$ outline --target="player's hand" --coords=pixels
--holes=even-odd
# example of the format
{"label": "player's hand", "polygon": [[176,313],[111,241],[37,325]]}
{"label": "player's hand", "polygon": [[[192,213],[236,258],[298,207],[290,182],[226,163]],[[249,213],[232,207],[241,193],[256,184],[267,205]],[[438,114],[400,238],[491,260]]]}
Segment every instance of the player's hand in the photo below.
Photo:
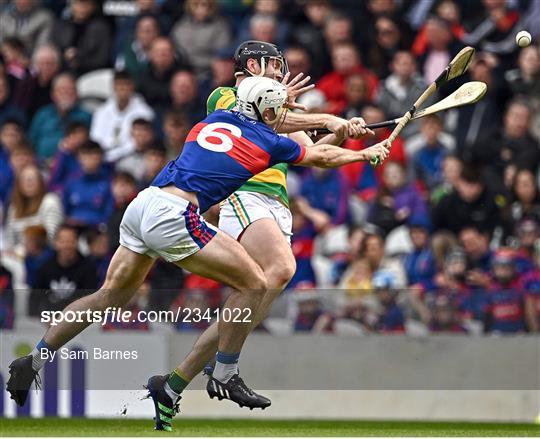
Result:
{"label": "player's hand", "polygon": [[354,117],[349,120],[349,127],[348,136],[355,139],[359,138],[368,134],[373,135],[375,134],[373,130],[369,129],[364,119],[360,117]]}
{"label": "player's hand", "polygon": [[338,117],[329,115],[328,119],[325,124],[325,128],[326,128],[337,136],[340,137],[345,138],[349,136],[349,121]]}
{"label": "player's hand", "polygon": [[307,76],[303,79],[304,74],[300,73],[294,78],[289,82],[290,76],[290,71],[284,77],[281,83],[287,87],[287,91],[288,97],[287,102],[284,107],[292,110],[297,109],[307,111],[307,107],[303,105],[296,102],[296,98],[301,95],[314,88],[316,86],[313,84],[306,85],[312,77]]}
{"label": "player's hand", "polygon": [[389,147],[390,149],[391,143],[388,139],[381,142],[363,150],[365,160],[370,161],[375,160],[373,159],[378,159],[380,165],[388,156],[390,152]]}

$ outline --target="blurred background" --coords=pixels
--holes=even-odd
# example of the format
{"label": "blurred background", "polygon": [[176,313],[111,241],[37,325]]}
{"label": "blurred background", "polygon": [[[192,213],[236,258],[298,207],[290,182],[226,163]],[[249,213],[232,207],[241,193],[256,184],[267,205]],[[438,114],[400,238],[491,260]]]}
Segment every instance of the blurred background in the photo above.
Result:
{"label": "blurred background", "polygon": [[[538,341],[522,334],[540,332],[540,200],[539,189],[540,137],[540,2],[531,0],[123,0],[11,0],[0,4],[0,329],[9,342],[3,350],[7,357],[22,345],[20,337],[43,331],[38,316],[44,310],[61,310],[74,299],[99,287],[118,241],[118,227],[126,206],[181,149],[189,129],[206,115],[206,98],[215,87],[234,85],[232,54],[239,43],[250,38],[275,43],[282,49],[292,74],[308,73],[317,87],[299,99],[312,112],[328,112],[347,118],[362,116],[369,124],[401,116],[463,46],[472,45],[478,52],[467,74],[445,87],[431,103],[450,93],[465,81],[484,81],[489,89],[481,102],[410,123],[394,143],[389,160],[376,169],[361,162],[333,170],[290,168],[288,182],[294,219],[292,245],[298,267],[295,276],[257,332],[281,335],[308,333],[365,337],[349,340],[338,350],[330,340],[323,345],[339,359],[345,377],[354,361],[365,361],[360,370],[376,370],[381,349],[368,340],[388,337],[388,352],[402,352],[387,359],[387,365],[406,364],[412,374],[423,360],[424,370],[443,371],[454,368],[454,378],[472,373],[466,364],[477,353],[482,360],[468,380],[444,382],[442,388],[537,388]],[[226,287],[159,261],[128,307],[133,310],[217,309],[227,295]],[[104,331],[143,347],[166,368],[174,364],[169,345],[152,350],[165,332],[184,352],[198,332],[210,323],[200,322],[111,324],[93,329],[93,337]],[[539,401],[520,394],[506,400],[516,412],[503,405],[475,418],[504,416],[517,419],[530,418]],[[436,344],[424,345],[421,356],[410,337],[425,337],[432,334],[468,335],[469,344]],[[305,357],[300,365],[320,361],[309,356],[318,349],[318,338],[297,346],[293,336],[289,351]],[[474,381],[501,351],[504,375],[492,375],[485,385]],[[358,150],[386,138],[390,131],[382,128],[374,137],[346,141],[342,147]],[[415,401],[423,412],[447,414],[444,399]],[[442,375],[434,375],[426,381],[404,381],[407,388],[436,387]],[[514,40],[519,29],[532,32],[533,44],[519,49]],[[380,376],[353,385],[377,385],[396,372],[382,367]],[[255,334],[251,358],[264,357],[263,341]],[[533,374],[521,382],[503,380],[520,376],[517,363]],[[517,335],[494,344],[483,335]],[[283,414],[297,406],[293,399],[281,406]],[[304,376],[302,368],[279,379],[295,376]],[[445,346],[453,359],[438,356]],[[85,414],[79,402],[72,414]],[[408,334],[398,340],[386,334]],[[386,413],[374,407],[373,417]],[[336,389],[348,385],[338,379]]]}

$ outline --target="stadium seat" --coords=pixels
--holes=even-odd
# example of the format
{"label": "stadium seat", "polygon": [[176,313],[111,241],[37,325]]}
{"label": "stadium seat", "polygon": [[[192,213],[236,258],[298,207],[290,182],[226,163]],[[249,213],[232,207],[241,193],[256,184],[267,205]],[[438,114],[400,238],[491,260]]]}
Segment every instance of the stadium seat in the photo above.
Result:
{"label": "stadium seat", "polygon": [[81,105],[87,110],[92,112],[107,99],[111,96],[112,92],[113,69],[100,69],[82,75],[77,81],[77,88]]}

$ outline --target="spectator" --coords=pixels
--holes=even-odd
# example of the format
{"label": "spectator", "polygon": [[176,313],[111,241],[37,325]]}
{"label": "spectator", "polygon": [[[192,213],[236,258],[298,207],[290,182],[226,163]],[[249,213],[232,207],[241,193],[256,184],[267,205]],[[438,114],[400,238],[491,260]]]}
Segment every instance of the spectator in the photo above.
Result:
{"label": "spectator", "polygon": [[46,192],[44,179],[35,165],[26,165],[16,176],[15,185],[7,215],[5,234],[6,246],[20,256],[24,256],[24,244],[23,237],[24,231],[28,226],[41,225],[46,229],[49,240],[52,240],[59,226],[62,222],[64,214],[59,197],[55,194]]}
{"label": "spectator", "polygon": [[[414,103],[419,95],[428,87],[422,77],[418,74],[417,69],[416,61],[414,57],[410,52],[401,50],[395,53],[390,64],[390,69],[391,73],[380,85],[377,93],[376,100],[377,104],[383,109],[389,118],[396,118],[400,117],[407,112]],[[418,131],[415,128],[416,124],[410,124],[406,126],[402,135],[408,137]]]}
{"label": "spectator", "polygon": [[87,125],[81,122],[72,122],[66,128],[64,138],[60,141],[58,150],[52,160],[49,177],[49,190],[62,193],[68,180],[80,172],[80,165],[77,159],[77,153],[80,146],[89,140],[89,130]]}
{"label": "spectator", "polygon": [[118,161],[115,166],[116,170],[129,172],[138,179],[143,178],[144,162],[144,154],[147,148],[154,140],[154,132],[151,122],[142,118],[138,118],[133,121],[131,128],[131,137],[133,140],[134,148],[132,152]]}
{"label": "spectator", "polygon": [[317,291],[303,289],[299,289],[294,292],[294,298],[296,301],[298,309],[294,324],[294,332],[311,332],[315,333],[332,332],[332,318],[324,309]]}
{"label": "spectator", "polygon": [[53,80],[60,70],[61,64],[61,57],[57,48],[50,45],[44,45],[37,48],[32,57],[32,67],[33,81],[31,91],[32,98],[28,110],[29,117],[33,117],[38,110],[52,102],[51,97]]}
{"label": "spectator", "polygon": [[351,263],[341,278],[338,288],[345,290],[346,296],[350,299],[355,299],[364,297],[372,294],[372,280],[373,274],[368,259],[361,257],[356,257]]}
{"label": "spectator", "polygon": [[[485,54],[477,53],[469,69],[468,74],[471,81],[480,81],[486,83],[487,87],[487,92],[481,100],[473,105],[463,106],[458,108],[454,111],[457,115],[455,123],[451,130],[456,139],[457,150],[460,156],[466,160],[470,160],[471,149],[477,144],[482,141],[493,132],[494,127],[500,126],[502,112],[500,110],[504,103],[501,97],[507,95],[500,89],[498,77],[499,74],[496,59],[492,56]],[[487,130],[486,127],[492,127]]]}
{"label": "spectator", "polygon": [[288,288],[309,287],[315,287],[317,284],[315,272],[312,265],[312,260],[314,248],[314,241],[318,233],[326,229],[330,222],[330,217],[324,212],[318,209],[313,209],[303,197],[296,197],[292,200],[291,207],[293,227],[293,235],[291,239],[291,246],[297,265],[295,273],[288,285]]}
{"label": "spectator", "polygon": [[483,167],[486,181],[490,181],[495,190],[502,191],[504,170],[508,165],[513,165],[519,168],[525,168],[535,172],[540,162],[540,151],[538,142],[530,135],[531,110],[526,102],[517,100],[510,103],[505,114],[503,126],[483,141],[473,146],[471,153],[472,162]]}
{"label": "spectator", "polygon": [[[444,0],[436,6],[435,12],[436,16],[447,22],[451,30],[453,37],[457,40],[462,40],[465,31],[462,23],[460,7],[452,0]],[[427,49],[428,43],[426,33],[426,25],[424,24],[417,34],[411,48],[414,54],[423,54]]]}
{"label": "spectator", "polygon": [[164,146],[166,149],[168,159],[171,160],[175,159],[181,152],[183,148],[185,140],[191,126],[184,113],[179,111],[169,111],[165,113],[163,120]]}
{"label": "spectator", "polygon": [[143,96],[150,107],[160,109],[167,107],[170,103],[169,92],[169,84],[173,74],[184,64],[177,61],[172,42],[168,38],[162,37],[158,37],[151,44],[149,55],[149,63],[148,68],[141,74],[138,86],[138,90]]}
{"label": "spectator", "polygon": [[407,182],[405,170],[401,165],[395,162],[390,162],[385,166],[382,184],[378,191],[376,198],[369,207],[367,216],[367,220],[381,229],[385,235],[389,233],[395,228],[406,223],[412,214],[423,216],[427,216],[428,213],[426,205],[420,194],[413,184]]}
{"label": "spectator", "polygon": [[439,295],[434,299],[432,314],[432,319],[429,326],[430,331],[434,333],[466,333],[467,331],[461,323],[455,310],[455,306],[451,301],[447,295]]}
{"label": "spectator", "polygon": [[[364,201],[369,201],[375,196],[377,188],[380,184],[385,168],[388,163],[395,162],[399,163],[403,166],[407,165],[403,140],[398,136],[393,143],[389,156],[382,165],[374,168],[365,162],[358,162],[341,167],[339,172],[344,176],[351,187],[356,189],[358,197]],[[344,142],[343,147],[355,150],[360,150],[381,141],[390,135],[391,130],[385,128],[376,130],[375,135],[356,140],[357,139],[349,139]],[[380,107],[373,105],[368,105],[363,108],[361,115],[368,124],[378,123],[385,120],[386,116]]]}
{"label": "spectator", "polygon": [[91,228],[107,223],[113,209],[113,201],[110,186],[110,176],[102,167],[104,152],[96,142],[88,141],[81,145],[77,153],[77,157],[81,169],[80,173],[69,180],[63,194],[63,200],[67,221],[71,225],[83,228]]}
{"label": "spectator", "polygon": [[475,27],[463,36],[463,41],[467,44],[498,55],[499,57],[508,58],[508,63],[511,59],[511,55],[516,51],[516,46],[514,43],[515,34],[518,32],[520,24],[520,15],[518,11],[514,9],[504,0],[482,0],[484,7],[483,15]]}
{"label": "spectator", "polygon": [[[199,84],[199,88],[201,97],[205,98],[211,94],[213,90],[219,87],[234,87],[236,82],[234,75],[234,65],[233,54],[229,48],[225,48],[215,52],[212,58],[211,65],[211,77]],[[200,105],[204,108],[204,103]]]}
{"label": "spectator", "polygon": [[50,37],[53,24],[53,16],[50,11],[44,8],[40,7],[36,0],[14,0],[0,15],[0,42],[9,37],[17,37],[24,43],[26,50],[30,53],[38,46],[47,42]]}
{"label": "spectator", "polygon": [[337,170],[333,169],[313,168],[307,171],[302,184],[301,191],[301,195],[306,199],[310,206],[325,213],[330,217],[332,224],[337,225],[345,223],[349,219],[348,197],[349,189],[344,179]]}
{"label": "spectator", "polygon": [[426,21],[425,29],[426,31],[426,44],[424,52],[415,54],[420,57],[419,62],[424,79],[428,84],[434,81],[463,46],[460,42],[454,39],[450,24],[445,20],[437,16],[433,16]]}
{"label": "spectator", "polygon": [[455,146],[453,137],[443,132],[442,122],[439,116],[435,114],[425,117],[422,121],[419,135],[407,142],[406,146],[409,154],[413,153],[412,165],[415,178],[421,182],[425,187],[429,191],[443,183],[443,162],[445,157]]}
{"label": "spectator", "polygon": [[432,218],[435,230],[447,230],[454,233],[457,233],[468,225],[473,225],[480,230],[485,231],[491,235],[496,226],[500,224],[500,212],[493,196],[485,185],[481,177],[476,170],[470,168],[466,168],[461,171],[460,178],[457,180],[454,191],[443,197],[434,208],[432,212]]}
{"label": "spectator", "polygon": [[540,197],[537,186],[535,175],[528,169],[520,169],[514,176],[511,189],[510,200],[504,212],[505,230],[507,236],[512,236],[515,232],[515,228],[519,221],[526,219],[531,219],[540,222]]}
{"label": "spectator", "polygon": [[479,277],[486,274],[491,268],[493,254],[489,248],[490,240],[489,234],[485,231],[473,226],[467,226],[460,231],[459,235],[459,239],[465,253],[467,260],[467,281],[469,285],[476,286],[485,286],[486,281],[482,282],[475,280]]}
{"label": "spectator", "polygon": [[163,145],[158,143],[154,143],[147,148],[144,155],[144,168],[143,177],[138,182],[139,191],[149,186],[152,181],[167,163],[167,153]]}
{"label": "spectator", "polygon": [[0,329],[13,329],[14,319],[14,304],[15,298],[12,283],[12,274],[4,266],[0,264]]}
{"label": "spectator", "polygon": [[101,145],[105,153],[105,161],[114,162],[133,153],[135,146],[132,134],[132,127],[133,121],[140,118],[148,120],[153,120],[154,112],[141,97],[135,94],[135,84],[131,76],[126,72],[115,72],[113,86],[113,95],[106,102],[96,109],[92,119],[90,137]]}
{"label": "spectator", "polygon": [[10,155],[22,142],[24,138],[24,133],[21,126],[18,121],[6,119],[0,127],[0,207],[7,206],[10,196],[13,184],[14,176],[14,172],[10,162]]}
{"label": "spectator", "polygon": [[199,80],[207,79],[210,74],[210,60],[215,50],[223,48],[229,45],[231,41],[231,36],[228,24],[224,18],[218,15],[218,3],[214,0],[186,0],[186,12],[182,18],[174,26],[171,32],[171,37],[176,47],[181,53],[186,54],[188,61],[192,65]]}
{"label": "spectator", "polygon": [[442,168],[442,181],[440,185],[432,189],[430,196],[430,201],[432,205],[436,205],[440,200],[453,191],[454,191],[460,176],[463,164],[459,158],[456,155],[450,154],[443,157]]}
{"label": "spectator", "polygon": [[493,267],[493,280],[489,288],[486,298],[486,310],[484,332],[506,333],[515,333],[524,331],[525,329],[523,294],[520,285],[513,258],[513,251],[507,248],[500,248],[494,256]]}
{"label": "spectator", "polygon": [[55,252],[37,271],[35,283],[35,287],[31,292],[28,305],[29,315],[37,317],[43,311],[61,311],[69,304],[76,299],[84,296],[98,287],[97,280],[97,270],[92,261],[82,256],[77,250],[78,240],[78,234],[76,228],[64,225],[59,228],[54,241]]}
{"label": "spectator", "polygon": [[381,332],[386,333],[401,333],[405,332],[405,317],[403,312],[397,303],[396,299],[398,292],[396,289],[398,284],[395,274],[390,271],[379,270],[373,274],[372,284],[378,302],[380,307],[376,328]]}
{"label": "spectator", "polygon": [[387,16],[378,16],[375,22],[375,39],[369,51],[366,62],[379,78],[386,78],[390,73],[389,67],[396,53],[408,47],[399,27],[398,22]]}
{"label": "spectator", "polygon": [[32,121],[29,134],[31,141],[35,148],[37,157],[44,160],[50,159],[58,149],[59,143],[65,134],[65,129],[69,123],[77,121],[90,125],[91,119],[91,115],[80,107],[77,101],[77,91],[74,78],[69,74],[60,74],[53,79],[52,90],[52,103],[42,108],[37,112]]}
{"label": "spectator", "polygon": [[314,80],[316,80],[329,71],[330,57],[327,51],[323,35],[323,30],[325,21],[331,12],[331,5],[329,0],[312,0],[304,3],[304,14],[307,20],[298,24],[291,34],[292,42],[307,49],[312,60],[312,75]]}
{"label": "spectator", "polygon": [[52,41],[61,50],[65,66],[76,75],[80,75],[90,71],[108,67],[110,63],[112,36],[109,26],[105,20],[97,14],[97,0],[72,0],[70,7],[71,16],[57,21],[53,28]]}
{"label": "spectator", "polygon": [[540,246],[536,242],[534,252],[534,269],[532,270],[523,277],[523,288],[525,292],[525,316],[529,332],[538,334],[540,331]]}
{"label": "spectator", "polygon": [[295,78],[298,74],[302,73],[307,76],[313,76],[312,71],[312,62],[311,57],[309,53],[304,47],[300,46],[289,46],[284,52],[284,56],[288,66],[290,74],[290,78]]}
{"label": "spectator", "polygon": [[4,75],[0,74],[0,126],[2,126],[7,119],[15,120],[21,125],[25,126],[27,121],[24,112],[19,108],[12,104],[9,99],[10,95],[10,91],[9,86],[7,79]]}
{"label": "spectator", "polygon": [[136,25],[134,38],[123,50],[117,58],[115,64],[117,70],[128,72],[137,83],[144,70],[148,69],[149,59],[149,54],[152,44],[160,34],[160,29],[157,19],[151,15],[143,15],[138,20]]}
{"label": "spectator", "polygon": [[342,115],[344,118],[349,119],[360,116],[362,109],[371,102],[368,97],[368,87],[364,76],[360,74],[353,74],[346,79],[345,86],[345,92],[347,103],[347,105]]}
{"label": "spectator", "polygon": [[1,48],[1,52],[5,67],[5,71],[9,82],[9,87],[11,91],[10,100],[14,105],[26,112],[30,104],[32,97],[31,91],[32,79],[31,73],[29,67],[30,64],[23,42],[13,36],[5,39],[2,43]]}
{"label": "spectator", "polygon": [[540,237],[540,225],[537,220],[531,219],[522,219],[516,226],[516,243],[514,243],[516,252],[514,257],[516,270],[520,275],[534,270],[534,257],[535,247],[539,241]]}
{"label": "spectator", "polygon": [[513,95],[521,95],[533,98],[540,99],[540,51],[538,47],[532,45],[522,49],[521,48],[516,69],[506,71],[505,75],[505,79]]}
{"label": "spectator", "polygon": [[[263,41],[275,44],[280,47],[281,42],[277,40],[278,36],[278,21],[275,16],[266,14],[259,13],[252,16],[249,21],[249,32],[246,36],[247,40]],[[238,44],[242,43],[238,40]]]}
{"label": "spectator", "polygon": [[25,133],[23,127],[17,119],[6,119],[3,124],[0,125],[0,143],[5,150],[8,155],[18,147],[25,143]]}
{"label": "spectator", "polygon": [[331,113],[342,113],[346,105],[345,82],[350,75],[358,73],[364,75],[368,88],[368,98],[373,99],[378,83],[376,76],[370,71],[363,67],[360,61],[360,57],[358,51],[354,45],[350,43],[339,43],[332,48],[332,61],[333,71],[322,77],[317,84],[317,88],[323,91],[329,102],[327,111]]}
{"label": "spectator", "polygon": [[134,199],[137,193],[137,185],[133,175],[125,171],[119,171],[114,174],[111,185],[111,189],[114,202],[114,207],[112,213],[109,218],[107,224],[108,236],[109,240],[108,249],[110,254],[115,252],[119,245],[119,228],[125,211],[130,202]]}
{"label": "spectator", "polygon": [[180,70],[175,73],[172,78],[170,84],[171,110],[182,111],[187,117],[191,127],[206,117],[205,105],[202,103],[203,97],[199,95],[197,80],[193,73],[187,70]]}
{"label": "spectator", "polygon": [[403,266],[400,260],[385,255],[384,244],[384,239],[379,233],[367,233],[363,238],[360,249],[360,255],[366,258],[369,264],[371,272],[374,273],[380,270],[385,272],[389,272],[393,274],[395,283],[391,284],[396,288],[404,288],[407,284],[406,274]]}
{"label": "spectator", "polygon": [[[282,0],[254,0],[253,13],[247,16],[238,27],[239,31],[236,40],[239,42],[246,41],[252,39],[263,41],[272,42],[279,47],[285,47],[288,40],[290,25],[285,14],[281,14],[282,10],[283,2]],[[275,31],[272,31],[272,35],[275,35],[272,41],[264,39],[252,38],[252,34],[250,31],[252,18],[257,15],[262,16],[270,16],[275,22]]]}
{"label": "spectator", "polygon": [[332,53],[335,47],[338,45],[351,42],[353,38],[353,24],[350,17],[340,12],[335,12],[328,15],[325,20],[323,29],[327,52]]}
{"label": "spectator", "polygon": [[410,237],[413,247],[412,251],[405,255],[403,263],[409,285],[414,286],[419,286],[425,290],[429,290],[433,285],[433,279],[436,273],[436,265],[434,256],[430,244],[430,227],[429,218],[424,215],[418,214],[415,211],[408,222],[409,232]]}
{"label": "spectator", "polygon": [[111,255],[109,251],[109,238],[107,232],[96,230],[90,230],[86,236],[89,252],[88,259],[93,262],[97,269],[98,285],[102,285],[105,280],[108,267],[111,259]]}
{"label": "spectator", "polygon": [[30,288],[34,288],[37,272],[40,268],[51,256],[53,252],[49,245],[47,234],[47,230],[42,225],[28,226],[24,231],[24,238],[25,256],[24,261],[26,276],[26,283]]}

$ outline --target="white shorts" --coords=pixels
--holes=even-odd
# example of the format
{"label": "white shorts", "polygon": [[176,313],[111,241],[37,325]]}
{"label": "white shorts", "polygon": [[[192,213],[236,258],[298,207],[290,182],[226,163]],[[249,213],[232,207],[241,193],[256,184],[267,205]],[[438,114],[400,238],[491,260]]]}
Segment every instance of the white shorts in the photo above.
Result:
{"label": "white shorts", "polygon": [[268,218],[276,221],[283,234],[289,243],[292,235],[292,215],[289,209],[276,198],[262,193],[239,191],[233,194],[227,199],[221,203],[219,219],[219,229],[227,233],[235,239],[238,240],[244,230],[251,224],[259,219]]}
{"label": "white shorts", "polygon": [[175,195],[166,192],[156,187],[149,187],[140,192],[127,208],[120,224],[120,244],[137,253],[147,255],[154,258],[161,257],[170,262],[178,261],[195,253],[204,247],[216,234],[216,229],[204,221],[198,210],[197,206]]}

